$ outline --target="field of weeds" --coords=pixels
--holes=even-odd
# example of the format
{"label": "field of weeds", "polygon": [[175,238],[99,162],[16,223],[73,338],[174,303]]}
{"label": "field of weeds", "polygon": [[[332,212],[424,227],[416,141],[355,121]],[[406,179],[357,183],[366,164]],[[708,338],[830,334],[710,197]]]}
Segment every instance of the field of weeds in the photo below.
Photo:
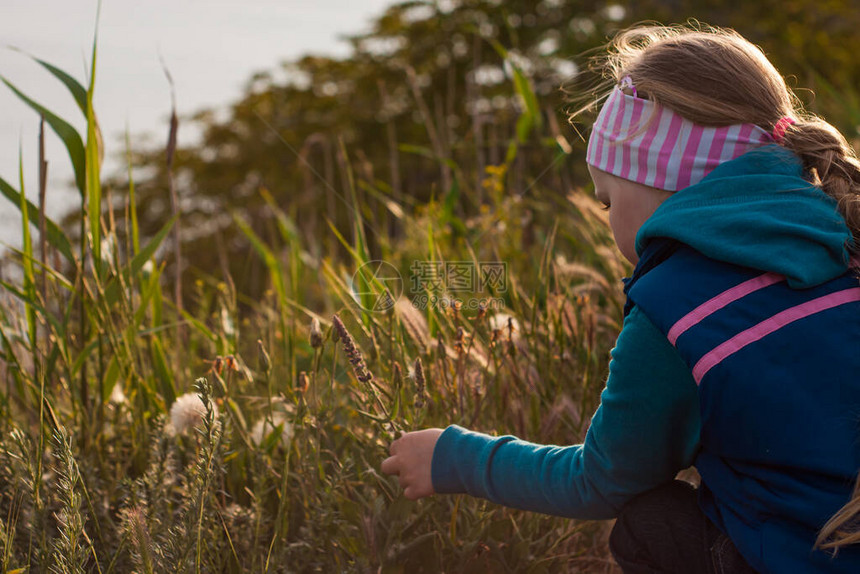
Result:
{"label": "field of weeds", "polygon": [[[340,220],[320,215],[312,237],[290,208],[261,185],[253,191],[269,215],[273,232],[264,238],[241,211],[231,221],[265,271],[257,279],[262,296],[241,293],[221,250],[222,271],[193,278],[169,270],[198,254],[183,251],[180,230],[184,218],[171,180],[166,190],[174,209],[154,234],[140,232],[132,165],[126,188],[102,185],[103,145],[93,105],[96,47],[87,86],[38,59],[77,103],[86,122],[85,135],[26,95],[25,88],[6,84],[63,140],[74,168],[82,204],[74,224],[62,226],[45,217],[45,183],[38,204],[25,199],[23,177],[0,180],[0,192],[17,207],[23,224],[22,248],[8,257],[0,297],[0,558],[3,572],[614,572],[605,546],[607,524],[574,521],[511,510],[464,496],[440,496],[414,503],[405,499],[396,481],[378,471],[391,440],[401,431],[452,424],[554,445],[582,441],[604,384],[607,359],[621,321],[620,278],[629,271],[612,245],[605,215],[588,193],[555,171],[523,175],[516,155],[541,120],[531,82],[511,63],[522,112],[504,158],[483,167],[473,188],[450,159],[440,163],[450,180],[448,193],[417,205],[387,197],[377,204],[357,190],[350,147],[341,144],[337,157],[344,174]],[[568,144],[557,136],[542,151],[550,168]],[[455,206],[480,190],[482,207],[468,216]],[[327,256],[322,243],[335,242],[340,249]],[[168,171],[173,160],[175,133],[167,152]],[[454,268],[460,283],[447,285]],[[400,233],[385,233],[393,221]]]}

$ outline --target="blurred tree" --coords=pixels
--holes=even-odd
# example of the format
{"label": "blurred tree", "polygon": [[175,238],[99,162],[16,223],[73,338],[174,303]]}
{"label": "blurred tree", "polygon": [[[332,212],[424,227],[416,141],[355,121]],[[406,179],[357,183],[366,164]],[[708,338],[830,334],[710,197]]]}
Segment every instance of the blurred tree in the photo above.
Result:
{"label": "blurred tree", "polygon": [[[344,59],[309,56],[252,77],[241,100],[233,104],[226,119],[204,110],[191,119],[204,132],[200,147],[177,149],[174,171],[184,217],[184,244],[195,271],[215,273],[226,261],[242,292],[259,295],[262,268],[233,222],[232,212],[240,212],[266,241],[276,242],[276,227],[259,189],[266,188],[294,221],[311,259],[340,251],[326,218],[347,236],[353,207],[349,185],[351,170],[372,253],[378,254],[400,230],[391,203],[407,208],[454,192],[459,216],[475,214],[491,197],[484,181],[488,166],[504,165],[509,143],[517,138],[517,119],[524,106],[513,85],[517,67],[532,84],[544,123],[539,133],[523,138],[515,160],[500,172],[510,192],[525,193],[534,179],[551,165],[557,177],[544,183],[563,194],[571,182],[584,182],[584,146],[564,119],[568,107],[560,87],[577,75],[585,52],[600,45],[617,30],[638,21],[682,22],[692,17],[713,25],[733,27],[763,48],[782,72],[797,77],[796,84],[825,94],[808,105],[847,133],[855,134],[860,117],[856,90],[860,76],[860,62],[852,52],[860,35],[860,13],[852,3],[833,0],[764,0],[739,4],[725,0],[647,0],[608,2],[593,0],[440,0],[403,2],[390,7],[373,24],[370,32],[349,38],[354,52]],[[152,176],[137,183],[142,233],[154,233],[168,215],[167,177],[163,149],[151,149],[135,154],[135,164]],[[123,189],[127,184],[117,179],[113,187]]]}

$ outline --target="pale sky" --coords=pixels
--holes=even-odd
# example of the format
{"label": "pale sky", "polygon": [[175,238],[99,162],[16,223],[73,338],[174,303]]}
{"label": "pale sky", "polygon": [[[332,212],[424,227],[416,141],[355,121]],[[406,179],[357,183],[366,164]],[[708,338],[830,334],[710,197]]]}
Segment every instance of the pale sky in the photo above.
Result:
{"label": "pale sky", "polygon": [[[169,87],[159,61],[162,57],[174,79],[179,116],[205,108],[220,107],[239,99],[250,76],[257,71],[276,70],[281,62],[308,53],[347,56],[351,47],[337,37],[366,31],[375,16],[381,15],[392,0],[103,0],[99,25],[94,106],[105,137],[106,171],[124,169],[115,156],[124,152],[123,136],[127,125],[133,137],[150,132],[156,142],[166,141],[170,101]],[[75,126],[85,140],[85,121],[65,87],[31,59],[6,48],[11,45],[65,70],[86,86],[98,0],[0,0],[0,74],[29,96]],[[0,176],[17,188],[19,145],[21,149],[28,197],[37,198],[38,115],[20,101],[5,85],[0,84]],[[49,216],[56,217],[79,201],[77,192],[65,185],[72,177],[71,165],[62,143],[46,125],[49,178],[47,201]],[[19,244],[20,218],[16,208],[0,195],[0,242]],[[192,143],[194,136],[189,127],[180,125],[179,144]]]}

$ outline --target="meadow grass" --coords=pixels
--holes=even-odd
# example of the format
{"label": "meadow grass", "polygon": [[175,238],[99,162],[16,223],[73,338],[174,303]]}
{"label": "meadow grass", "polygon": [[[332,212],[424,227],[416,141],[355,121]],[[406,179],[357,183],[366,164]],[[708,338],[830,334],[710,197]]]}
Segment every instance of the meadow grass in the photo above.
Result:
{"label": "meadow grass", "polygon": [[[309,255],[324,251],[308,239],[267,190],[260,189],[278,231],[274,241],[264,241],[240,212],[233,219],[267,269],[265,297],[254,301],[237,292],[229,275],[200,277],[183,292],[162,279],[171,251],[167,239],[182,216],[177,212],[153,237],[139,237],[132,171],[122,208],[101,185],[102,142],[92,102],[95,79],[95,45],[89,87],[39,60],[75,97],[87,122],[86,142],[70,125],[12,87],[66,143],[81,193],[80,233],[74,241],[45,215],[44,206],[27,202],[21,174],[18,188],[0,179],[0,191],[19,208],[24,230],[22,248],[12,258],[22,280],[1,282],[0,325],[0,541],[2,572],[502,572],[613,571],[605,546],[606,525],[511,510],[465,496],[439,496],[417,502],[406,501],[396,481],[378,471],[388,445],[399,432],[452,423],[553,445],[581,442],[604,385],[607,359],[621,321],[620,278],[629,270],[612,247],[605,214],[580,188],[564,194],[533,181],[527,197],[505,177],[529,131],[539,124],[540,110],[524,76],[515,76],[526,105],[504,164],[486,167],[481,191],[490,197],[478,215],[462,219],[453,212],[450,195],[415,208],[401,205],[386,212],[405,231],[395,238],[365,235],[368,230],[388,228],[358,199],[345,147],[340,146],[350,180],[351,228],[326,230],[350,255],[344,259]],[[387,283],[354,272],[373,262],[371,247],[405,278],[414,262],[505,262],[506,284],[472,296],[491,296],[503,309],[485,305],[473,309],[429,288],[385,301]],[[524,237],[522,222],[533,217],[536,237]],[[30,223],[42,230],[34,247]]]}

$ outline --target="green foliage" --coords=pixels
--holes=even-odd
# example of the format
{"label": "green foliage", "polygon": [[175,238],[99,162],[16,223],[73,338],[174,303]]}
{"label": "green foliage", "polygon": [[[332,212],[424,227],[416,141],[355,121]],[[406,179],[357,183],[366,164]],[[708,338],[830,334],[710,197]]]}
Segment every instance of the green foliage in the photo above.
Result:
{"label": "green foliage", "polygon": [[[290,79],[282,84],[258,74],[226,122],[201,112],[202,146],[176,150],[175,173],[181,204],[186,270],[177,271],[167,237],[178,221],[167,217],[168,185],[162,150],[133,151],[127,140],[128,180],[101,184],[101,136],[94,108],[95,42],[88,86],[36,58],[71,93],[87,120],[86,139],[12,85],[13,92],[41,113],[65,142],[82,196],[76,237],[47,219],[43,259],[25,230],[23,249],[12,257],[22,281],[0,281],[0,555],[3,571],[172,572],[503,572],[606,571],[605,526],[504,509],[469,497],[436,497],[415,503],[405,500],[396,482],[377,471],[391,439],[400,431],[455,423],[543,443],[568,444],[582,440],[602,390],[608,354],[621,323],[620,278],[630,270],[612,247],[605,214],[583,188],[582,150],[571,127],[559,124],[563,63],[626,23],[667,9],[663,2],[630,3],[621,20],[601,2],[465,1],[450,6],[415,1],[391,6],[368,33],[351,39],[356,53],[343,60],[310,56],[284,66]],[[805,71],[839,106],[829,118],[841,127],[857,121],[857,95],[843,87],[859,75],[853,62],[832,73],[817,59],[800,60],[797,46],[813,42],[786,23],[759,42],[776,48],[789,39],[780,65]],[[459,292],[412,284],[415,264],[504,262],[507,283]],[[743,18],[761,17],[760,7],[690,0],[689,6],[748,35]],[[357,269],[383,260],[405,279],[396,305],[373,310],[378,297],[398,295],[375,274],[354,279]],[[45,214],[3,179],[0,192],[20,210],[22,222],[37,225]],[[189,288],[181,302],[167,294],[180,272]],[[132,164],[154,168],[154,177],[132,181]],[[818,22],[843,42],[849,35],[841,23]],[[790,15],[809,2],[783,3]],[[115,212],[106,211],[106,193],[113,193]],[[840,14],[837,4],[825,3],[827,13]]]}
{"label": "green foliage", "polygon": [[81,572],[85,567],[87,548],[83,541],[85,519],[82,514],[82,502],[79,492],[81,477],[74,455],[70,438],[63,429],[59,429],[54,437],[57,462],[56,472],[58,477],[57,484],[61,507],[56,517],[59,528],[59,534],[54,544],[52,570],[58,574],[71,574]]}
{"label": "green foliage", "polygon": [[40,115],[51,127],[62,141],[66,147],[74,169],[77,186],[83,195],[85,187],[85,149],[81,137],[71,125],[28,97],[6,79],[0,76],[0,80],[7,86],[24,102]]}
{"label": "green foliage", "polygon": [[[11,203],[21,206],[19,209],[22,214],[26,213],[30,222],[34,225],[38,225],[39,219],[39,208],[27,199],[25,205],[21,205],[24,196],[4,179],[0,178],[0,191]],[[74,261],[74,255],[72,254],[71,245],[68,238],[59,226],[49,218],[46,218],[46,239],[51,245],[54,248],[70,262]]]}
{"label": "green foliage", "polygon": [[[618,327],[619,300],[612,286],[626,269],[611,250],[604,215],[584,193],[562,198],[537,185],[530,200],[497,194],[495,207],[466,220],[457,211],[459,199],[474,189],[453,187],[440,202],[431,201],[409,213],[402,205],[389,209],[403,225],[400,237],[381,244],[365,234],[380,223],[344,165],[352,213],[348,235],[332,224],[324,233],[338,240],[349,257],[322,257],[324,247],[263,188],[258,191],[273,215],[274,233],[264,238],[242,214],[234,220],[267,267],[260,281],[272,288],[254,300],[235,290],[232,276],[200,276],[191,305],[181,309],[162,292],[165,240],[175,221],[164,222],[156,232],[118,241],[121,230],[112,217],[91,218],[101,193],[97,166],[86,167],[89,194],[83,206],[89,232],[79,236],[81,255],[60,269],[36,256],[30,241],[20,255],[25,285],[3,282],[5,297],[0,305],[1,367],[7,384],[0,425],[11,430],[0,439],[0,515],[4,568],[74,572],[386,571],[552,570],[565,565],[585,568],[606,554],[597,526],[507,510],[466,498],[442,498],[412,504],[377,470],[395,431],[459,421],[551,443],[582,438],[604,374],[604,360]],[[376,313],[358,304],[384,294],[395,297],[389,284],[369,276],[358,299],[349,278],[357,267],[373,262],[372,249],[382,249],[405,277],[413,261],[507,261],[509,288],[486,292],[520,324],[486,304],[477,309],[426,304],[424,312],[406,303]],[[553,233],[523,242],[521,220],[555,221]],[[318,320],[339,313],[341,336],[324,336]],[[22,193],[8,186],[25,222],[34,220]],[[592,261],[599,270],[567,263],[567,258]],[[50,248],[73,250],[55,234]],[[85,161],[101,161],[92,144]],[[97,121],[88,103],[90,137]],[[400,364],[416,364],[415,371],[403,374]],[[188,380],[199,378],[196,389],[188,393]],[[257,356],[255,370],[244,359]],[[345,146],[338,157],[349,163]]]}

